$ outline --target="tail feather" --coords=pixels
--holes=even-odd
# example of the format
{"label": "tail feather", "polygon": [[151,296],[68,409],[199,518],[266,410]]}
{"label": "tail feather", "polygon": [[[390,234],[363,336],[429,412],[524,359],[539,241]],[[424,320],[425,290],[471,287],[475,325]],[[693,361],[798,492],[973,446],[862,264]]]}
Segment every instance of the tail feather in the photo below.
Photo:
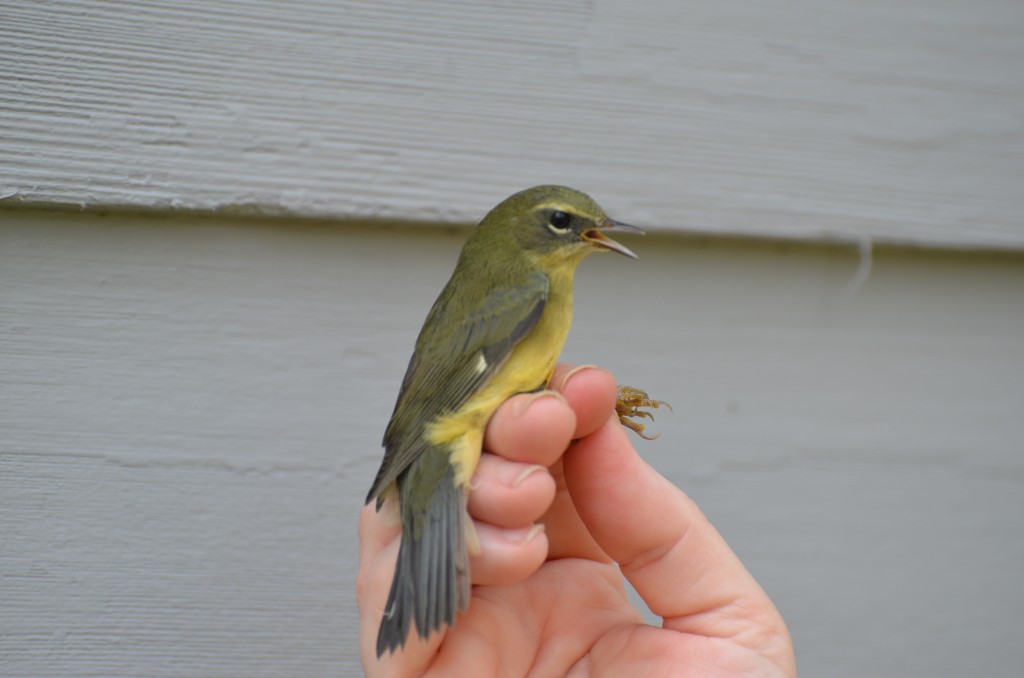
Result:
{"label": "tail feather", "polygon": [[377,640],[377,657],[403,647],[413,622],[420,638],[426,639],[433,632],[454,624],[456,614],[468,608],[470,593],[469,567],[465,535],[465,493],[455,485],[454,470],[450,465],[429,501],[419,536],[406,526],[403,530],[395,573]]}

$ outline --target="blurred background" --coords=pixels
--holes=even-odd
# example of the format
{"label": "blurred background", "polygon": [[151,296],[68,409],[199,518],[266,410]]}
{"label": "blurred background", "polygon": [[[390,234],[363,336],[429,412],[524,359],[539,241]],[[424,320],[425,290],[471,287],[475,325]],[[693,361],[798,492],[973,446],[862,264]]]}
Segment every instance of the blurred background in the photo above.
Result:
{"label": "blurred background", "polygon": [[776,602],[793,631],[800,671],[807,676],[1017,676],[1024,659],[1024,442],[1024,5],[1014,2],[865,1],[461,3],[228,0],[3,3],[0,13],[0,676],[317,676],[361,674],[356,645],[356,518],[381,456],[380,441],[421,321],[449,275],[469,228],[506,195],[538,183],[563,183],[589,192],[613,217],[644,227],[650,235],[626,242],[641,258],[592,257],[578,271],[575,324],[563,357],[602,366],[674,405],[650,427],[662,437],[636,445],[648,461],[696,500]]}

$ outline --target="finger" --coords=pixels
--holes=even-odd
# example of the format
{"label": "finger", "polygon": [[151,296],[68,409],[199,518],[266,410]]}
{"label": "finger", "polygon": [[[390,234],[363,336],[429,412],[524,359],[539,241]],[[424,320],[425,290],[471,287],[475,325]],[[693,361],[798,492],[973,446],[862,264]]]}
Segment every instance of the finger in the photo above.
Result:
{"label": "finger", "polygon": [[561,458],[550,470],[556,485],[556,492],[551,507],[542,519],[548,537],[549,545],[548,559],[577,558],[607,563],[611,562],[611,558],[605,554],[591,535],[577,511],[566,484],[563,471],[563,462]]}
{"label": "finger", "polygon": [[[446,634],[445,630],[432,635],[425,641],[418,638],[416,631],[412,630],[403,648],[393,654],[386,654],[379,658],[376,655],[376,641],[394,574],[399,547],[398,531],[388,525],[370,504],[364,508],[360,517],[360,568],[357,576],[356,587],[360,629],[359,637],[361,660],[368,676],[419,675],[425,671],[435,656]],[[393,532],[393,537],[380,548],[376,547],[388,532]]]}
{"label": "finger", "polygon": [[555,495],[555,482],[545,466],[513,462],[493,454],[483,453],[471,483],[472,490],[468,499],[468,512],[476,520],[503,528],[531,527],[548,509]]}
{"label": "finger", "polygon": [[575,366],[568,364],[559,364],[555,369],[551,382],[551,388],[563,395],[575,414],[576,420],[576,428],[572,438],[577,439],[587,436],[600,428],[614,409],[617,397],[617,386],[614,376],[608,371],[591,365]]}
{"label": "finger", "polygon": [[374,557],[390,543],[395,540],[401,532],[401,525],[399,516],[397,499],[393,496],[389,496],[379,511],[376,510],[375,502],[371,502],[361,510],[358,526],[359,552],[359,561],[361,566],[368,560]]}
{"label": "finger", "polygon": [[507,458],[523,462],[551,465],[564,450],[569,440],[586,436],[599,428],[614,409],[617,395],[616,381],[610,372],[596,367],[561,364],[556,367],[551,382],[552,390],[517,395],[504,403],[491,419],[486,430],[484,447]]}
{"label": "finger", "polygon": [[[577,425],[573,438],[584,438],[600,428],[613,412],[617,393],[615,378],[608,371],[592,366],[575,366],[561,363],[556,368],[551,381],[552,387],[562,392],[575,413]],[[580,558],[602,562],[611,561],[590,534],[577,511],[565,482],[562,460],[550,468],[556,484],[556,495],[550,510],[543,518],[549,541],[549,559],[568,558]],[[571,445],[579,445],[579,440]]]}
{"label": "finger", "polygon": [[601,548],[619,563],[621,569],[654,613],[664,618],[664,627],[713,637],[735,637],[750,629],[783,624],[770,600],[694,502],[643,461],[633,449],[616,419],[611,417],[599,431],[574,445],[563,460],[567,484],[583,521]]}
{"label": "finger", "polygon": [[485,432],[484,449],[513,461],[548,466],[554,463],[568,445],[576,426],[575,415],[562,395],[554,391],[541,391],[536,393],[520,394],[509,399],[496,411],[489,422]]}
{"label": "finger", "polygon": [[533,574],[545,562],[548,546],[543,525],[538,524],[516,529],[504,529],[483,523],[474,523],[481,549],[480,554],[471,558],[470,569],[473,585],[485,585],[504,586],[514,584]]}
{"label": "finger", "polygon": [[[435,659],[442,640],[448,635],[448,628],[432,635],[426,640],[421,640],[413,627],[403,648],[393,654],[376,657],[376,638],[387,601],[399,548],[399,539],[396,538],[378,552],[368,557],[360,569],[357,579],[357,598],[360,615],[360,647],[362,659],[368,675],[420,675]],[[548,545],[542,524],[508,530],[475,521],[474,526],[481,548],[480,554],[471,558],[470,571],[473,585],[509,586],[524,580],[538,570],[545,561]]]}

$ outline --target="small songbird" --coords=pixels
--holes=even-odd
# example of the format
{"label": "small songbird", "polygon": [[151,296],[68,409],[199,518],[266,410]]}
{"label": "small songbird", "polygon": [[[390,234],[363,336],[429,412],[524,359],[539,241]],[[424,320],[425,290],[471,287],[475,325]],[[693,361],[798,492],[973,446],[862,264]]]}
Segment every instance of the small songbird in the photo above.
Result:
{"label": "small songbird", "polygon": [[469,548],[478,549],[466,506],[468,485],[479,459],[486,423],[501,403],[515,394],[546,388],[571,326],[574,271],[582,259],[594,251],[611,250],[636,259],[629,249],[603,235],[603,231],[643,232],[636,227],[611,220],[589,196],[565,186],[538,186],[510,196],[492,210],[467,240],[451,278],[432,307],[418,336],[383,443],[386,453],[366,501],[375,501],[378,511],[396,484],[402,530],[396,569],[377,639],[377,656],[404,646],[413,622],[421,639],[455,622],[456,613],[467,610],[470,598]]}

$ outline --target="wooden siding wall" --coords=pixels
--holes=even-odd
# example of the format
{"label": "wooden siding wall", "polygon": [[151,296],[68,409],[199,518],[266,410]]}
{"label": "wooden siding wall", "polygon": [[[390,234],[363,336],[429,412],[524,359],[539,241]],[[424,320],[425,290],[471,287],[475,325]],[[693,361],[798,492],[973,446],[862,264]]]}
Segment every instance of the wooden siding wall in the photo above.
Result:
{"label": "wooden siding wall", "polygon": [[[418,229],[350,228],[223,219],[108,217],[23,212],[0,222],[0,532],[0,674],[14,676],[359,675],[355,646],[355,518],[379,460],[379,442],[418,326],[456,257],[463,233]],[[697,500],[781,607],[793,632],[805,676],[1011,676],[1024,661],[1021,568],[1024,563],[1024,267],[1016,257],[879,251],[864,284],[850,288],[860,262],[849,250],[651,238],[634,243],[641,260],[594,256],[579,271],[576,321],[565,358],[604,365],[676,406],[654,423],[662,438],[637,445],[647,459]]]}
{"label": "wooden siding wall", "polygon": [[773,0],[743,3],[603,0],[548,3],[265,0],[37,1],[0,7],[0,196],[15,203],[207,209],[471,223],[501,196],[536,183],[567,183],[598,194],[645,227],[792,237],[1017,248],[1024,246],[1019,183],[1024,171],[1024,4],[1011,0]]}
{"label": "wooden siding wall", "polygon": [[[467,225],[511,191],[551,180],[587,189],[616,216],[655,232],[636,244],[640,262],[597,256],[579,274],[577,316],[566,358],[597,363],[672,402],[677,413],[658,417],[661,440],[641,446],[644,456],[697,500],[776,600],[793,629],[803,676],[1016,676],[1024,662],[1024,520],[1024,196],[1024,3],[1011,0],[771,0],[749,3],[602,0],[510,3],[307,0],[37,0],[0,3],[0,676],[355,676],[355,516],[379,459],[379,439],[419,323],[449,271]],[[736,239],[744,234],[802,241],[800,245]]]}

